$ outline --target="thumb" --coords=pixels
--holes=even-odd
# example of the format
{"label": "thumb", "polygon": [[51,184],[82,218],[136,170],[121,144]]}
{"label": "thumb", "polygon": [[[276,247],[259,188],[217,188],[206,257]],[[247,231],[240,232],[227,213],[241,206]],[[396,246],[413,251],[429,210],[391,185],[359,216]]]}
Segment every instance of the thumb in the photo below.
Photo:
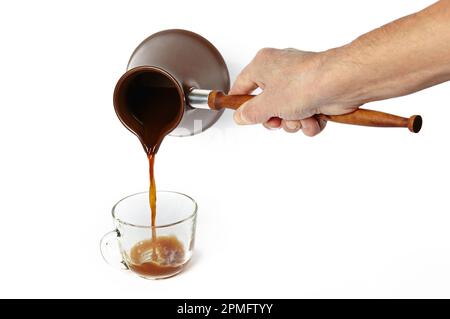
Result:
{"label": "thumb", "polygon": [[264,92],[263,92],[243,104],[235,111],[234,115],[234,119],[237,124],[245,124],[243,125],[263,123],[269,120],[273,115],[273,109],[264,97]]}

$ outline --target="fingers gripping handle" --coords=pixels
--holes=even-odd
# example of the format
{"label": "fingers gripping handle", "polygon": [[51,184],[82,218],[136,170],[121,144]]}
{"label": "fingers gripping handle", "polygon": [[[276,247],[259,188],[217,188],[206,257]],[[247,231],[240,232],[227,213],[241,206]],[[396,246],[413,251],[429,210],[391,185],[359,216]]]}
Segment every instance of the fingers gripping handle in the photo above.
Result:
{"label": "fingers gripping handle", "polygon": [[[414,115],[409,118],[406,118],[391,114],[382,112],[364,109],[358,109],[350,113],[339,115],[330,115],[320,114],[316,115],[317,118],[338,123],[376,127],[403,127],[407,128],[414,133],[418,133],[422,126],[422,117],[419,115]],[[211,91],[208,96],[208,105],[211,109],[218,110],[222,108],[237,109],[244,103],[254,97],[254,95],[227,95],[219,91]]]}

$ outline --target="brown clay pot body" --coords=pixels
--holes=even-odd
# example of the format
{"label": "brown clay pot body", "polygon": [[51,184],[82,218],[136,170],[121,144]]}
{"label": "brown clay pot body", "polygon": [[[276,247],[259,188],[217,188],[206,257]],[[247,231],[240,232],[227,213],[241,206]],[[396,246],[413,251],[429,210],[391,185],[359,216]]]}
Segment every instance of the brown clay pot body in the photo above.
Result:
{"label": "brown clay pot body", "polygon": [[126,72],[117,83],[114,94],[114,102],[115,110],[119,118],[126,127],[137,135],[140,129],[139,124],[134,118],[127,113],[126,102],[119,97],[126,88],[127,82],[138,73],[147,72],[153,72],[164,78],[178,88],[181,100],[180,107],[180,115],[174,129],[170,131],[170,135],[181,136],[194,135],[206,129],[215,123],[224,110],[195,109],[186,104],[188,92],[193,88],[217,90],[228,92],[230,85],[229,73],[223,58],[217,49],[207,40],[195,33],[189,31],[175,29],[158,32],[145,39],[134,51],[129,61]]}

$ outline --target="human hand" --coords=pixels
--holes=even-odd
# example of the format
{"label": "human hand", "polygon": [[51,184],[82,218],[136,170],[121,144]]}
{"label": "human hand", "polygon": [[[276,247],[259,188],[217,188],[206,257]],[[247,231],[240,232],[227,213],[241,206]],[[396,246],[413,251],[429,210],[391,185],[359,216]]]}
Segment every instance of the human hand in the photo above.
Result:
{"label": "human hand", "polygon": [[[234,95],[249,94],[258,87],[262,89],[262,93],[242,105],[234,114],[235,121],[239,124],[254,124],[261,123],[267,128],[272,129],[281,127],[288,132],[298,132],[301,128],[306,136],[314,136],[324,129],[326,121],[315,119],[314,115],[322,113],[332,115],[344,114],[354,111],[359,105],[343,102],[339,99],[342,95],[343,86],[339,84],[339,68],[335,61],[334,54],[330,51],[318,53],[301,51],[293,49],[286,49],[282,50],[266,48],[259,51],[255,57],[242,71],[238,76],[229,93]],[[330,67],[333,63],[337,65]]]}

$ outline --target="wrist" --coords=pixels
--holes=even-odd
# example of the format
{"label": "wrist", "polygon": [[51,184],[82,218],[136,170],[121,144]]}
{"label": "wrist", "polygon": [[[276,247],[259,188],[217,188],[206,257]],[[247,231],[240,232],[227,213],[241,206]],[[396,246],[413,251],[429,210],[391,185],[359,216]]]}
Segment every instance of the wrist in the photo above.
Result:
{"label": "wrist", "polygon": [[335,48],[319,53],[321,62],[320,79],[317,79],[316,89],[321,96],[320,100],[320,104],[325,105],[333,105],[352,106],[361,105],[374,99],[369,88],[369,78],[363,74],[368,72],[363,70],[363,65],[358,57],[359,56],[355,49],[350,44],[344,46]]}

